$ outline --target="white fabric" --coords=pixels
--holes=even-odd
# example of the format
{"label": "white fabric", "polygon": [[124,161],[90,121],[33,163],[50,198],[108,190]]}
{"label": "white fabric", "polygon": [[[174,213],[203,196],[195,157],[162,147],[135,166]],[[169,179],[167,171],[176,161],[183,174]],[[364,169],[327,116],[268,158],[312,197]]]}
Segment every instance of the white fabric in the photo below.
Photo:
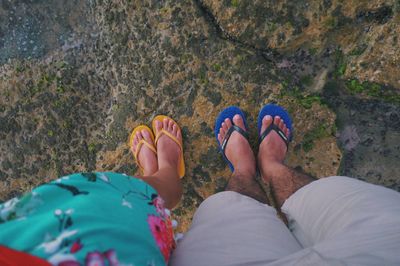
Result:
{"label": "white fabric", "polygon": [[[271,262],[282,257],[289,255],[301,249],[301,247],[283,223],[277,218],[275,209],[267,205],[260,203],[253,199],[235,192],[222,192],[212,196],[202,203],[194,215],[192,225],[190,229],[178,244],[178,248],[173,255],[172,265],[183,265],[187,266],[204,265],[259,265],[267,259]],[[265,243],[270,243],[268,248],[265,248]]]}
{"label": "white fabric", "polygon": [[247,197],[234,192],[224,192],[216,194],[204,201],[196,212],[190,229],[179,243],[171,259],[170,266],[188,266],[205,265],[209,266],[238,265],[326,265],[400,265],[400,194],[392,190],[346,177],[329,177],[313,182],[299,190],[288,199],[282,207],[288,218],[291,231],[276,217],[276,210]]}

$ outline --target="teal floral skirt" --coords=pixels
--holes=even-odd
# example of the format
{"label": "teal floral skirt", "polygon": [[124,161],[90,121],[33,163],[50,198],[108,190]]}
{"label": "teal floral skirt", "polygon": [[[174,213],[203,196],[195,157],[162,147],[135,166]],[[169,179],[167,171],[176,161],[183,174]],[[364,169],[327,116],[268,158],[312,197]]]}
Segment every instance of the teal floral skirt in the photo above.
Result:
{"label": "teal floral skirt", "polygon": [[[50,183],[42,185],[21,197],[12,199],[0,205],[0,247],[24,252],[43,259],[53,265],[167,265],[171,251],[175,248],[172,225],[168,210],[164,209],[162,200],[151,186],[139,179],[122,174],[97,172],[76,174],[62,177]],[[1,256],[0,248],[0,261],[5,260]]]}

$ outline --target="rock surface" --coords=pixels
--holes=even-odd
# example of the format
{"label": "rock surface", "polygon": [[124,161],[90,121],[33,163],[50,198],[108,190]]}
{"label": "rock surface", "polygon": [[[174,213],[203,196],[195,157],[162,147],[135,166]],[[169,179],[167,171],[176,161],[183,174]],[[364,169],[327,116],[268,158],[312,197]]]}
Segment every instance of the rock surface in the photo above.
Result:
{"label": "rock surface", "polygon": [[251,128],[252,144],[256,151],[256,118],[259,110],[265,103],[276,102],[289,109],[294,121],[295,134],[287,162],[290,166],[302,169],[319,178],[342,173],[400,190],[400,179],[396,177],[396,162],[400,156],[399,105],[399,7],[397,1],[281,1],[167,1],[103,0],[89,1],[36,1],[4,0],[0,7],[0,199],[5,200],[59,176],[78,171],[116,171],[134,175],[137,169],[129,151],[128,138],[132,129],[141,123],[149,124],[156,114],[166,114],[178,121],[183,129],[187,174],[184,179],[184,198],[174,213],[181,222],[179,230],[186,230],[196,207],[208,196],[223,189],[230,174],[218,151],[213,133],[214,121],[218,112],[228,105],[238,105],[245,111]]}

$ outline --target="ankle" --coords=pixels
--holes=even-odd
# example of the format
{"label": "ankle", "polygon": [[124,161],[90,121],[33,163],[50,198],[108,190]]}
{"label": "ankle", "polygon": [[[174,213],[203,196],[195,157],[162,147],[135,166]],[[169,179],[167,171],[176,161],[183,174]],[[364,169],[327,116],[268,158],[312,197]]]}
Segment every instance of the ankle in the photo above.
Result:
{"label": "ankle", "polygon": [[282,166],[285,167],[285,166],[282,161],[278,160],[274,159],[276,158],[270,158],[272,159],[264,160],[260,161],[260,170],[263,177],[265,179],[271,180],[272,179],[271,177],[276,175],[276,173]]}
{"label": "ankle", "polygon": [[179,177],[179,176],[176,164],[175,164],[164,163],[159,165],[159,171],[166,172],[168,172],[170,176],[174,176]]}
{"label": "ankle", "polygon": [[270,168],[271,165],[274,165],[283,164],[284,160],[285,159],[278,156],[272,155],[264,155],[261,157],[260,155],[258,160],[260,164],[261,165],[265,168]]}
{"label": "ankle", "polygon": [[274,162],[282,164],[286,156],[287,152],[287,148],[283,146],[285,144],[277,142],[273,142],[270,140],[265,140],[260,144],[258,156],[258,160],[260,164],[264,164],[266,165]]}
{"label": "ankle", "polygon": [[177,169],[178,164],[179,160],[171,157],[170,158],[166,157],[163,157],[162,161],[161,159],[158,160],[158,164],[160,169],[163,168],[170,168]]}
{"label": "ankle", "polygon": [[256,174],[256,169],[255,165],[251,164],[248,164],[244,166],[235,166],[234,173],[236,175],[245,176],[254,177]]}
{"label": "ankle", "polygon": [[155,175],[153,174],[157,172],[157,169],[153,170],[144,170],[143,172],[143,176],[150,176]]}

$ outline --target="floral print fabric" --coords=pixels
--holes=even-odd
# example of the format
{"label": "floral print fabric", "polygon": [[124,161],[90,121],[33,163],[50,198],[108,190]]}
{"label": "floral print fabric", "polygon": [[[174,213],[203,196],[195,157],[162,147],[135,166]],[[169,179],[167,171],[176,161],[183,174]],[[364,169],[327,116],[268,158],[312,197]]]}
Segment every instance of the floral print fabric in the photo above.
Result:
{"label": "floral print fabric", "polygon": [[168,209],[164,209],[162,200],[153,188],[139,179],[116,173],[82,173],[62,177],[52,182],[38,187],[21,197],[12,199],[0,205],[0,244],[15,250],[22,251],[47,260],[53,265],[167,265],[171,251],[175,248],[172,225]]}

